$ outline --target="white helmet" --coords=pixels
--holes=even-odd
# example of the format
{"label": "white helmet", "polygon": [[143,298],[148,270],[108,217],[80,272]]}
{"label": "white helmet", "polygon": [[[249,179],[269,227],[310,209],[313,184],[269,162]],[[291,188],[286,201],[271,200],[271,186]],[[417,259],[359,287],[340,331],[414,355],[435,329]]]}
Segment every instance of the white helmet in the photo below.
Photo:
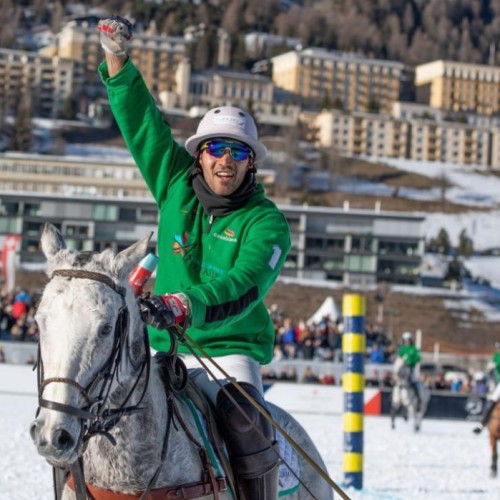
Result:
{"label": "white helmet", "polygon": [[258,134],[256,125],[251,115],[239,108],[231,106],[221,106],[208,111],[199,123],[196,134],[188,138],[185,143],[185,147],[190,154],[195,156],[198,148],[201,143],[211,138],[224,138],[233,139],[244,143],[250,147],[255,153],[254,161],[258,162],[264,159],[267,154],[267,149],[258,139]]}
{"label": "white helmet", "polygon": [[402,335],[402,339],[405,340],[412,340],[413,338],[412,333],[408,331],[405,331]]}

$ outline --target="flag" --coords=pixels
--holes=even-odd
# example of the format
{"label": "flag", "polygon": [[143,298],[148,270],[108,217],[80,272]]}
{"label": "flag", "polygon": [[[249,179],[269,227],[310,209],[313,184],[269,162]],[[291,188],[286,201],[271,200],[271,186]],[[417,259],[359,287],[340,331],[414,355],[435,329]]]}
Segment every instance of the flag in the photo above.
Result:
{"label": "flag", "polygon": [[16,257],[16,255],[21,239],[20,235],[12,235],[6,235],[3,243],[1,259],[2,267],[2,275],[5,286],[8,291],[12,291],[15,286]]}

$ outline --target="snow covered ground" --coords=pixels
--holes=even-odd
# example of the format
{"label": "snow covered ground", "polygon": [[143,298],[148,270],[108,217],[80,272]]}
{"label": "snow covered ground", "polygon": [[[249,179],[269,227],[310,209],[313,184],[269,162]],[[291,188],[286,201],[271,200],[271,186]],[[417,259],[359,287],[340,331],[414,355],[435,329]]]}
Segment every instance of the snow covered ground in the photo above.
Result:
{"label": "snow covered ground", "polygon": [[[424,420],[422,431],[418,435],[413,432],[409,423],[398,420],[397,430],[392,431],[388,417],[367,417],[365,419],[364,446],[364,489],[359,491],[350,489],[345,492],[354,500],[431,500],[495,500],[500,498],[500,478],[489,479],[490,451],[486,435],[475,436],[472,432],[473,423],[444,420]],[[34,417],[37,404],[35,375],[29,366],[2,364],[0,368],[0,461],[2,473],[0,477],[0,500],[49,500],[53,499],[50,467],[40,458],[31,442],[28,432],[29,423]],[[324,457],[331,478],[341,487],[343,478],[342,467],[343,446],[342,415],[329,413],[320,407],[300,406],[294,398],[294,384],[290,384],[289,401],[294,401],[294,415],[310,434]],[[267,398],[273,400],[272,391]]]}

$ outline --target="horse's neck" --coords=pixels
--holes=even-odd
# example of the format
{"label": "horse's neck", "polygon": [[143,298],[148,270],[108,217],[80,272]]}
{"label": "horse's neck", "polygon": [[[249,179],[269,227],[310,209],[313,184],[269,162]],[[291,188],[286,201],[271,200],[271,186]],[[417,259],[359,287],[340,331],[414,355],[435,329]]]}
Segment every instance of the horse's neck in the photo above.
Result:
{"label": "horse's neck", "polygon": [[[105,436],[96,436],[90,439],[84,458],[86,481],[105,488],[118,489],[123,492],[128,487],[131,491],[144,490],[159,465],[163,449],[169,415],[164,387],[156,372],[152,371],[150,378],[150,382],[141,404],[142,411],[122,418],[110,431],[116,442],[114,446]],[[180,427],[172,424],[169,430],[167,456],[165,462],[176,466],[162,467],[156,485],[161,486],[193,482],[199,479],[199,469],[192,466],[199,461],[196,450]]]}

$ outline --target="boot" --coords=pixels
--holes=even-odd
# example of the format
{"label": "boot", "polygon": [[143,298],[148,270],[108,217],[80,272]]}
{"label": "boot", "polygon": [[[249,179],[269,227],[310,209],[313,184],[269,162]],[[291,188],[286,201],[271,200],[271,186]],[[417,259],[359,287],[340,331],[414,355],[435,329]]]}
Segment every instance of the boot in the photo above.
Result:
{"label": "boot", "polygon": [[[244,500],[272,500],[277,498],[278,492],[278,466],[279,462],[278,445],[275,439],[274,428],[233,385],[228,384],[218,392],[216,410],[224,437],[228,448],[239,489],[239,499]],[[266,409],[265,401],[257,389],[250,384],[243,382],[238,384],[261,406]],[[239,407],[235,405],[226,393],[227,391]]]}
{"label": "boot", "polygon": [[491,415],[496,404],[496,402],[487,399],[485,402],[485,406],[483,410],[482,420],[481,421],[480,425],[475,427],[473,430],[474,433],[478,434],[482,432],[482,431],[487,425],[489,421]]}

